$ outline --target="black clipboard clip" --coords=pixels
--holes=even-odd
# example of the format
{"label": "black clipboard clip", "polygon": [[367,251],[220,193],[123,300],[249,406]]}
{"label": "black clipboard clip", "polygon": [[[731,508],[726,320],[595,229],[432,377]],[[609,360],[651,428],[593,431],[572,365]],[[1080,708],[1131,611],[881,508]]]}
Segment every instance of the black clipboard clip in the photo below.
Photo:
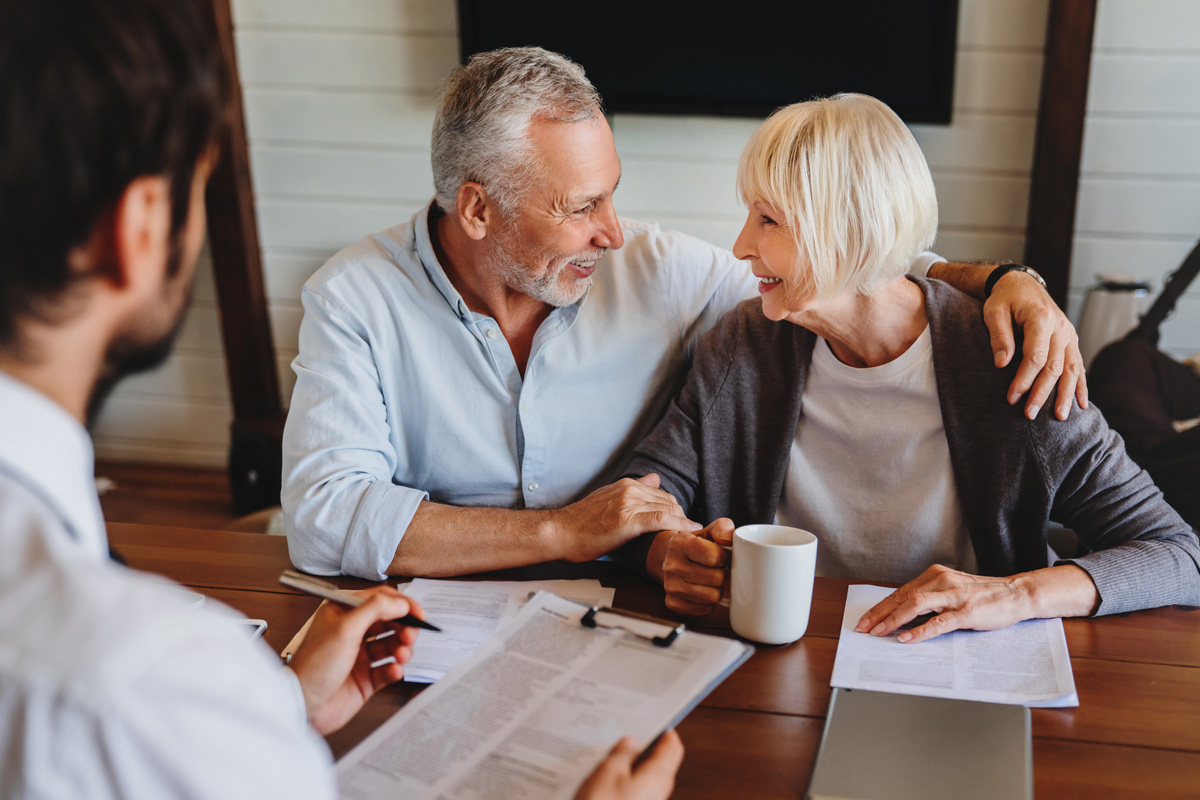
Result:
{"label": "black clipboard clip", "polygon": [[[655,645],[661,647],[669,647],[685,629],[685,625],[681,623],[677,624],[647,615],[605,607],[592,606],[580,620],[580,624],[586,627],[606,629],[621,630],[628,634],[651,642]],[[658,636],[642,633],[626,625],[616,624],[603,624],[597,621],[596,616],[601,613],[608,614],[666,627],[671,629],[667,634]]]}

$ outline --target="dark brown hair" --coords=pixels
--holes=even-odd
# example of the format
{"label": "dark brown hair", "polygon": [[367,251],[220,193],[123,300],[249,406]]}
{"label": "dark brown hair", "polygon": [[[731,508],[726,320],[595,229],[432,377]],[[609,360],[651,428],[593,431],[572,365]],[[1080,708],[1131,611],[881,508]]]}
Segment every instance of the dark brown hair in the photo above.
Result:
{"label": "dark brown hair", "polygon": [[163,176],[170,182],[171,230],[176,249],[189,212],[190,188],[199,157],[217,141],[227,114],[228,79],[216,39],[211,5],[205,0],[38,0],[35,4],[5,0],[0,3],[0,346],[14,344],[18,319],[27,315],[43,316],[73,281],[67,263],[69,251],[87,240],[104,214],[110,211],[132,181],[143,176]]}

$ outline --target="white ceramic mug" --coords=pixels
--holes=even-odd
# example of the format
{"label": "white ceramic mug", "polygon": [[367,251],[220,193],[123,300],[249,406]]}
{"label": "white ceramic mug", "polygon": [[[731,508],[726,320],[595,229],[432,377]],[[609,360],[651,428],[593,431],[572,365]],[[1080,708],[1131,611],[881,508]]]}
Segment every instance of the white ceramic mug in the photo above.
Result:
{"label": "white ceramic mug", "polygon": [[800,529],[775,525],[749,525],[734,529],[732,549],[730,623],[734,631],[744,638],[766,644],[783,644],[795,641],[804,635],[809,621],[818,542],[814,534]]}

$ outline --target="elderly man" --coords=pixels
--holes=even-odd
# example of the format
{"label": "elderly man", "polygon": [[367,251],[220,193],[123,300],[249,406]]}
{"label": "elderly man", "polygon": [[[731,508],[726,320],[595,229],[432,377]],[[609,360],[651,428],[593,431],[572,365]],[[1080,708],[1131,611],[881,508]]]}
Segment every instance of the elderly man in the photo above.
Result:
{"label": "elderly man", "polygon": [[[410,221],[369,237],[334,256],[305,286],[295,390],[285,433],[282,499],[292,559],[303,570],[381,579],[388,575],[454,575],[555,560],[582,561],[606,554],[648,530],[698,530],[653,475],[612,483],[679,387],[695,340],[756,287],[754,277],[730,253],[685,235],[617,217],[613,199],[622,170],[598,95],[577,64],[538,48],[513,48],[477,55],[446,80],[431,139],[436,198]],[[1059,416],[1065,417],[1075,396],[1087,403],[1074,331],[1035,280],[1015,270],[998,281],[986,311],[1000,365],[1014,354],[1012,319],[1026,327],[1025,362],[1010,390],[1010,403],[1029,392],[1027,413],[1034,416],[1057,382]],[[980,296],[991,268],[940,264],[932,273]],[[914,269],[923,274],[938,257],[928,253]]]}

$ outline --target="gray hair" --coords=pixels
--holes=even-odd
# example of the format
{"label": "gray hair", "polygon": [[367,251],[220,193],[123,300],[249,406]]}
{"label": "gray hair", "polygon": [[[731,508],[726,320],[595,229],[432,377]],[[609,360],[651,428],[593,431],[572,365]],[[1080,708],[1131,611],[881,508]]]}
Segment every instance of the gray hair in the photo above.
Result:
{"label": "gray hair", "polygon": [[602,100],[581,66],[563,56],[537,47],[502,48],[472,56],[467,64],[456,67],[443,82],[432,134],[432,163],[437,205],[446,213],[454,213],[457,191],[465,181],[480,182],[507,215],[514,211],[524,192],[537,181],[543,167],[525,136],[531,121],[537,117],[560,122],[580,122],[602,113]]}

